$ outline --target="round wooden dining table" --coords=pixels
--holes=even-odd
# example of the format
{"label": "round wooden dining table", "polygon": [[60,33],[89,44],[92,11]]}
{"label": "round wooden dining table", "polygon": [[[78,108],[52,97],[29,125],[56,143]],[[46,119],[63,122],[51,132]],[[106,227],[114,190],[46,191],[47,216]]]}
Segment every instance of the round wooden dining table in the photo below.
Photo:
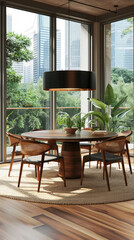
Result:
{"label": "round wooden dining table", "polygon": [[[27,132],[23,133],[22,136],[28,138],[36,140],[46,141],[51,144],[53,144],[57,142],[62,142],[62,147],[61,154],[64,158],[65,166],[65,172],[66,178],[80,178],[81,174],[81,157],[80,146],[79,142],[86,141],[99,141],[113,137],[117,135],[118,134],[111,132],[106,133],[108,134],[100,134],[96,135],[90,130],[83,130],[77,133],[73,134],[68,134],[63,130],[38,130],[40,131],[35,131]],[[63,177],[62,170],[62,166],[59,166],[59,176]]]}

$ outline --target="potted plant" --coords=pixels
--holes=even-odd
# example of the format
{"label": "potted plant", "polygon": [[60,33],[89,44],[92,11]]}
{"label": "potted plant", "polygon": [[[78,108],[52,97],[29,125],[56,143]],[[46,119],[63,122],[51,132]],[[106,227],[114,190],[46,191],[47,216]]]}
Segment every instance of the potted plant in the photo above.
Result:
{"label": "potted plant", "polygon": [[78,128],[78,131],[82,131],[80,130],[85,127],[85,119],[86,121],[85,113],[83,117],[82,116],[81,112],[76,114],[72,117],[73,123],[74,121],[74,126]]}
{"label": "potted plant", "polygon": [[70,116],[67,112],[59,112],[57,118],[57,123],[63,127],[64,127],[65,131],[68,133],[74,134],[78,128],[79,132],[83,126],[84,128],[85,124],[85,117],[81,117],[81,113],[78,113],[71,117]]}
{"label": "potted plant", "polygon": [[90,98],[89,100],[96,109],[93,111],[91,111],[85,115],[85,119],[86,118],[91,115],[96,117],[88,123],[94,123],[94,125],[97,119],[97,127],[103,130],[111,131],[115,131],[117,127],[117,122],[120,123],[120,120],[122,124],[123,123],[122,118],[130,111],[130,107],[129,109],[120,109],[120,106],[126,101],[127,97],[128,96],[123,97],[112,109],[111,106],[111,105],[114,101],[114,94],[112,86],[109,84],[108,83],[104,96],[104,102],[101,101],[94,98]]}
{"label": "potted plant", "polygon": [[64,127],[65,131],[68,133],[74,134],[77,129],[77,128],[72,127],[74,126],[74,123],[72,117],[70,117],[70,115],[66,112],[59,112],[57,118],[57,123],[63,127]]}

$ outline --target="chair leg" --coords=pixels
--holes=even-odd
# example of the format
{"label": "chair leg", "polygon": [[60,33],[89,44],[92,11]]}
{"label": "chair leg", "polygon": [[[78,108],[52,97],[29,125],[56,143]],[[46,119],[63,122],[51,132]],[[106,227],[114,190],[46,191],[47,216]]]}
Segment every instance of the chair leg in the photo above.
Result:
{"label": "chair leg", "polygon": [[37,179],[39,182],[40,171],[39,170],[39,166],[37,166]]}
{"label": "chair leg", "polygon": [[[89,146],[89,156],[91,153],[91,146]],[[89,162],[89,169],[91,167],[90,160]]]}
{"label": "chair leg", "polygon": [[61,162],[63,170],[63,175],[64,187],[66,187],[66,183],[65,172],[65,167],[64,160],[62,158]]}
{"label": "chair leg", "polygon": [[8,176],[10,176],[10,174],[12,170],[13,163],[15,155],[16,144],[15,146],[14,144],[13,149],[12,156],[9,170]]}
{"label": "chair leg", "polygon": [[132,175],[132,170],[130,158],[129,153],[128,144],[126,142],[126,151],[129,165],[130,172]]}
{"label": "chair leg", "polygon": [[124,176],[125,184],[127,187],[127,181],[125,169],[123,159],[122,161],[122,168]]}
{"label": "chair leg", "polygon": [[109,191],[110,191],[110,187],[108,174],[107,169],[107,165],[104,164],[104,171],[106,176],[107,186]]}
{"label": "chair leg", "polygon": [[111,165],[110,163],[109,170],[109,175],[111,178]]}
{"label": "chair leg", "polygon": [[39,166],[35,165],[35,179],[36,177],[39,182]]}
{"label": "chair leg", "polygon": [[82,160],[81,169],[81,181],[80,185],[82,185],[83,181],[84,171],[84,164],[85,164],[84,160]]}
{"label": "chair leg", "polygon": [[40,190],[40,187],[42,175],[43,167],[44,159],[44,155],[42,155],[41,165],[39,173],[39,177],[38,186],[37,192],[41,191]]}
{"label": "chair leg", "polygon": [[103,181],[105,179],[105,175],[104,166],[103,167]]}
{"label": "chair leg", "polygon": [[23,157],[25,156],[22,155],[21,163],[20,170],[18,184],[18,188],[20,186],[21,176],[22,176],[23,164]]}
{"label": "chair leg", "polygon": [[35,178],[37,178],[37,169],[35,164]]}
{"label": "chair leg", "polygon": [[118,161],[118,166],[120,170],[120,163]]}
{"label": "chair leg", "polygon": [[102,163],[98,161],[97,160],[97,164],[96,168],[98,169],[98,165],[100,165],[100,170],[102,166]]}

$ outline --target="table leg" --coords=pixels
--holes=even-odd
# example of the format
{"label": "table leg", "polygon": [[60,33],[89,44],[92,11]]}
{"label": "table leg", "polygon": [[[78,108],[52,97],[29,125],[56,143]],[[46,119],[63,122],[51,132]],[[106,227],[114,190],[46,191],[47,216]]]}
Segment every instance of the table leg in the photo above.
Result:
{"label": "table leg", "polygon": [[[66,178],[70,178],[71,179],[76,178],[80,178],[81,174],[81,160],[80,147],[79,142],[63,142],[62,147],[61,155],[64,157],[65,169],[65,174]],[[63,176],[62,170],[62,166],[59,166],[59,176]]]}

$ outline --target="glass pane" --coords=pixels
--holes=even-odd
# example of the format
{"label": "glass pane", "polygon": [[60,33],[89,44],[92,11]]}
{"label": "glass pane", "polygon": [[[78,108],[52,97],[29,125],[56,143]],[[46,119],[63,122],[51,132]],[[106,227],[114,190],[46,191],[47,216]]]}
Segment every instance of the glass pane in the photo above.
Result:
{"label": "glass pane", "polygon": [[50,19],[49,17],[15,9],[7,8],[7,126],[7,130],[13,133],[18,134],[35,129],[49,129],[50,110],[49,97],[49,93],[44,91],[42,83],[43,81],[43,72],[49,70],[50,40]]}
{"label": "glass pane", "polygon": [[[56,31],[57,35],[57,70],[89,70],[89,42],[88,25],[66,20],[61,19],[57,19]],[[61,91],[56,93],[57,98],[56,105],[56,113],[61,112],[67,112],[71,117],[75,114],[80,113],[80,116],[83,116],[88,110],[88,92],[86,91],[82,92],[74,91]],[[57,123],[57,127],[62,127],[58,125]]]}
{"label": "glass pane", "polygon": [[123,97],[127,96],[127,98],[119,108],[125,110],[131,107],[131,111],[123,117],[118,115],[117,122],[114,129],[118,131],[122,131],[126,129],[133,129],[134,124],[133,115],[133,105],[134,99],[133,94],[134,90],[133,75],[133,36],[133,18],[128,18],[130,19],[125,19],[120,21],[105,25],[105,83],[111,83],[114,90],[115,98],[112,107],[114,107]]}

